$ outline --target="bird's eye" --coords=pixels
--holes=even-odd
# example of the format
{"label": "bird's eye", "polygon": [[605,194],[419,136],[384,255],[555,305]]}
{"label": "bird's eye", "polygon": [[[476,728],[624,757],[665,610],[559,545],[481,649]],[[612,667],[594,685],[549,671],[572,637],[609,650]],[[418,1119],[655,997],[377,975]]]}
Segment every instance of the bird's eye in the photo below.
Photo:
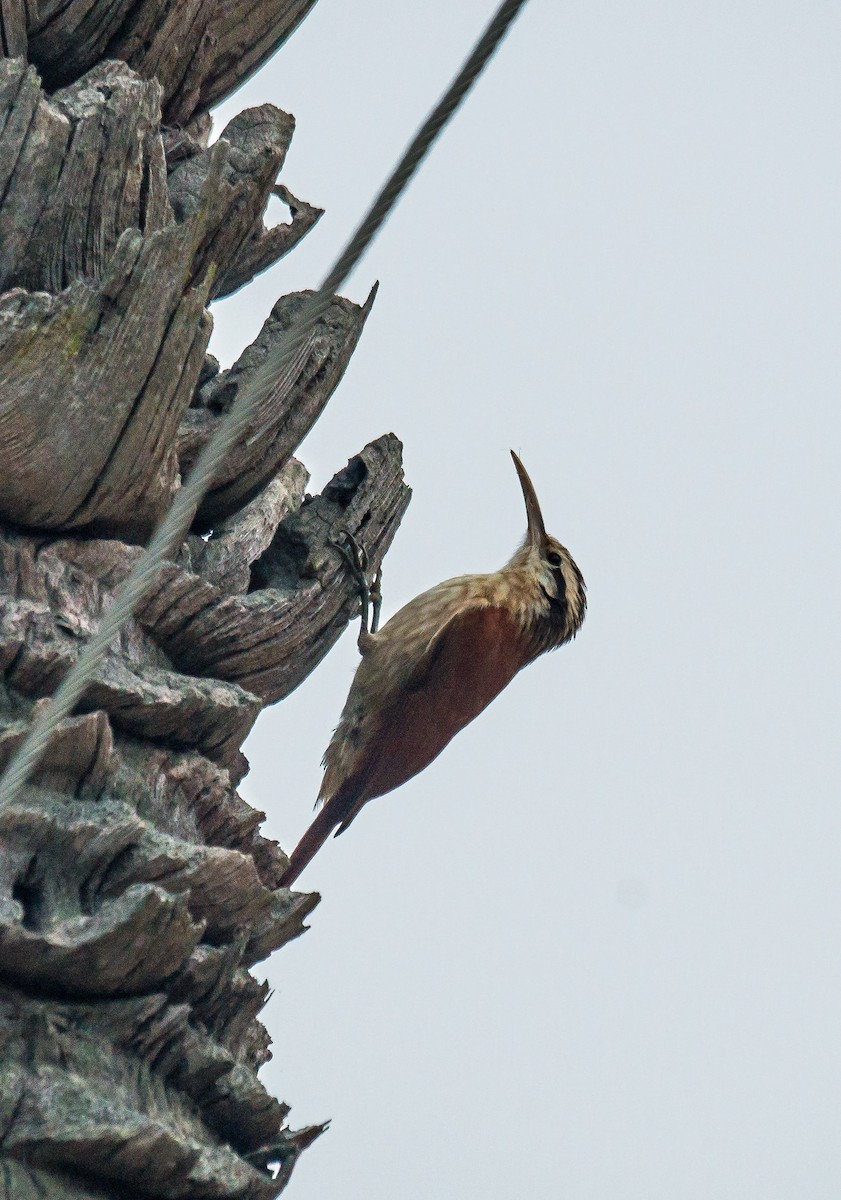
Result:
{"label": "bird's eye", "polygon": [[553,568],[559,568],[562,564],[562,556],[556,551],[550,551],[546,556],[548,564]]}

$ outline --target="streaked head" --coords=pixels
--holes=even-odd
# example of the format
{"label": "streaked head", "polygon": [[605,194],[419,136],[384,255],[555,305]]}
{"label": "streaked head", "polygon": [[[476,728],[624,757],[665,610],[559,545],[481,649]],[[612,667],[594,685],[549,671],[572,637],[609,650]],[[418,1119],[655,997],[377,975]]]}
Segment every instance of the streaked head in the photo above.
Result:
{"label": "streaked head", "polygon": [[524,542],[510,561],[529,568],[534,574],[547,602],[552,627],[551,646],[558,646],[574,637],[584,620],[587,605],[585,584],[582,574],[568,550],[556,539],[546,532],[542,514],[534,487],[526,470],[516,453],[512,449],[511,454],[520,480],[527,512],[527,529]]}

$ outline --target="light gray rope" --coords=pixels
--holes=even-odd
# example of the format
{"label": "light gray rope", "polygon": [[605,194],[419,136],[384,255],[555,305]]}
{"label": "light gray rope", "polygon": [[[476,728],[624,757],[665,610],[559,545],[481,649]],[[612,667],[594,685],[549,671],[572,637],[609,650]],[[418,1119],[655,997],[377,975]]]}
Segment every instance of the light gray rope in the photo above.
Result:
{"label": "light gray rope", "polygon": [[42,756],[55,729],[72,712],[122,625],[155,585],[162,565],[173,557],[192,524],[197,507],[218,474],[224,459],[247,429],[253,408],[274,395],[286,395],[311,351],[316,324],[389,215],[442,129],[449,121],[491,57],[526,0],[504,0],[451,85],[425,121],[318,290],[303,305],[294,324],[274,343],[254,376],[240,388],[233,406],[219,421],[210,440],[202,450],[184,486],[176,494],[172,506],[143,553],[104,612],[100,626],[86,644],[49,703],[42,708],[0,780],[0,808],[11,804]]}

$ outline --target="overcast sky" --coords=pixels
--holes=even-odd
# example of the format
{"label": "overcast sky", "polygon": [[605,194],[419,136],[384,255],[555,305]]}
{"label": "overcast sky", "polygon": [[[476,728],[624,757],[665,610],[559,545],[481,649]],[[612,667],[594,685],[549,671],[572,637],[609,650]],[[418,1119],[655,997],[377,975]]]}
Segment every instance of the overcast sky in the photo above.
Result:
{"label": "overcast sky", "polygon": [[[841,1060],[839,722],[839,312],[841,308],[841,8],[808,0],[684,3],[533,0],[345,291],[359,301],[379,277],[379,298],[343,383],[301,452],[317,489],[368,440],[391,429],[402,437],[413,502],[386,563],[384,617],[441,578],[502,565],[524,533],[524,509],[508,450],[518,449],[535,482],[549,530],[572,550],[589,584],[590,614],[577,641],[533,665],[418,778],[368,807],[347,835],[326,845],[300,882],[324,895],[306,936],[259,969],[277,990],[266,1011],[276,1056],[262,1077],[292,1108],[293,1126],[332,1117],[332,1129],[304,1155],[286,1195],[295,1200],[837,1200],[841,1192]],[[317,284],[409,137],[494,9],[492,0],[321,0],[288,45],[218,113],[217,128],[242,107],[272,100],[299,122],[282,181],[328,213],[290,258],[215,310],[214,350],[227,364],[253,337],[278,294]],[[355,626],[292,698],[264,714],[246,747],[252,766],[243,795],[268,814],[268,832],[290,850],[311,818],[325,749],[356,666]]]}

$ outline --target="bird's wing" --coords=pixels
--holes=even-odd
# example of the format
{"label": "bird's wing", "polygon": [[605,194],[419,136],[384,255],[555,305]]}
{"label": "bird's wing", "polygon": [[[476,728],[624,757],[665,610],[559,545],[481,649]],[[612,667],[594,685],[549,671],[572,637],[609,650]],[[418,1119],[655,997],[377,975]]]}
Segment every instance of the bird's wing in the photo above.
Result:
{"label": "bird's wing", "polygon": [[422,687],[444,657],[462,659],[480,652],[483,641],[490,635],[490,641],[495,641],[494,628],[504,617],[503,610],[465,601],[459,608],[443,613],[433,632],[429,631],[430,621],[417,631],[416,639],[403,638],[401,684],[403,689],[413,690]]}
{"label": "bird's wing", "polygon": [[474,719],[514,676],[523,662],[519,631],[509,612],[505,608],[467,603],[446,619],[414,659],[400,686],[390,688],[369,728],[350,771],[338,789],[348,806],[339,831],[345,828],[367,800],[392,790],[426,767],[461,728]]}

